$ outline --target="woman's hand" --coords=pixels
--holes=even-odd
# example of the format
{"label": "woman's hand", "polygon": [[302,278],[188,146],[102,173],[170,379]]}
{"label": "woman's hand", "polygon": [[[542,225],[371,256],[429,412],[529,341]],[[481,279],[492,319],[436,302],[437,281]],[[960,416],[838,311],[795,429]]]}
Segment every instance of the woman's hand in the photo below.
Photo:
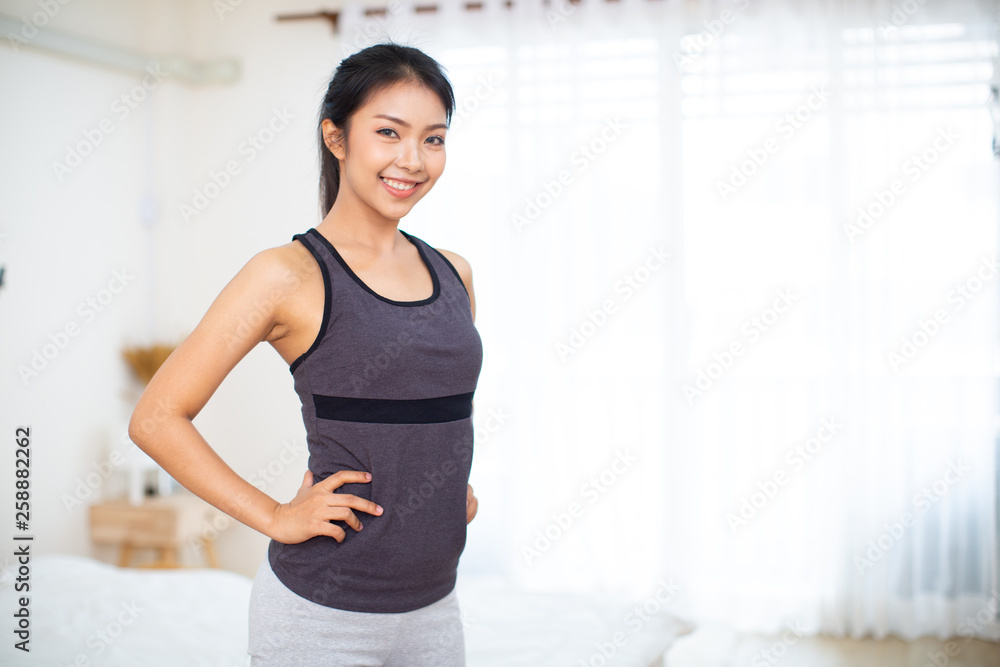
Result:
{"label": "woman's hand", "polygon": [[329,521],[342,520],[358,532],[363,525],[351,508],[375,515],[382,515],[383,508],[371,501],[350,494],[334,493],[336,489],[347,483],[366,483],[371,481],[370,473],[359,471],[340,471],[314,485],[312,472],[307,470],[304,476],[303,483],[296,495],[290,502],[274,507],[273,528],[268,535],[280,543],[297,544],[318,535],[329,536],[342,543],[346,536],[345,530]]}
{"label": "woman's hand", "polygon": [[478,510],[478,500],[474,494],[473,487],[469,483],[467,490],[467,524],[471,522],[476,515]]}

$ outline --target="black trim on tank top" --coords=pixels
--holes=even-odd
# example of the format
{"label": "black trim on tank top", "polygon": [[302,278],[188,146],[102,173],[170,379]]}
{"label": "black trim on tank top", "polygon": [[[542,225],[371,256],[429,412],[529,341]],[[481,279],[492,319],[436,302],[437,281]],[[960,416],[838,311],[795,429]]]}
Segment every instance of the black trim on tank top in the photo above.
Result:
{"label": "black trim on tank top", "polygon": [[332,307],[332,287],[328,269],[324,260],[317,250],[310,243],[306,242],[305,234],[297,234],[293,236],[292,241],[297,240],[308,249],[319,265],[324,283],[324,308],[322,320],[319,332],[310,347],[296,359],[292,363],[289,367],[289,371],[293,373],[303,360],[309,356],[320,344],[325,335]]}
{"label": "black trim on tank top", "polygon": [[398,424],[419,424],[448,422],[469,418],[472,413],[472,402],[474,391],[469,393],[423,399],[382,399],[327,396],[314,394],[313,399],[317,418],[322,419],[352,422]]}
{"label": "black trim on tank top", "polygon": [[349,276],[361,287],[369,293],[382,301],[393,305],[406,307],[430,304],[437,299],[441,291],[438,275],[425,253],[421,245],[405,232],[399,230],[417,249],[423,263],[431,275],[433,288],[432,293],[429,297],[415,301],[399,301],[390,299],[376,292],[359,278],[328,239],[313,227],[308,233],[313,233],[326,246],[337,261]]}
{"label": "black trim on tank top", "polygon": [[454,274],[458,280],[459,284],[462,286],[469,298],[471,305],[471,295],[469,295],[468,289],[465,284],[456,268],[441,251],[428,244],[429,247],[444,261]]}

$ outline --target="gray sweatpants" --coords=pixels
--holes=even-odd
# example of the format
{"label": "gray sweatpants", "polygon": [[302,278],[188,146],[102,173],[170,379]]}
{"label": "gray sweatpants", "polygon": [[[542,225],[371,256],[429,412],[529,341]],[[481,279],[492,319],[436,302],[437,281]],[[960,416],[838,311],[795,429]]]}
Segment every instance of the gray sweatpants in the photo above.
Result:
{"label": "gray sweatpants", "polygon": [[454,590],[442,599],[423,608],[403,613],[370,613],[341,610],[312,602],[289,590],[274,574],[265,555],[253,582],[249,612],[249,652],[252,667],[465,667],[464,635],[457,596]]}

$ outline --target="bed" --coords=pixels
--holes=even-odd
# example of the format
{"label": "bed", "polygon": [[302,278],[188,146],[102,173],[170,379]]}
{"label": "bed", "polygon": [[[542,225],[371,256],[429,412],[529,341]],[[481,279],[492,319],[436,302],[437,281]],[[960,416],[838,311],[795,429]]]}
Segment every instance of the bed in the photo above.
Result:
{"label": "bed", "polygon": [[[246,667],[246,617],[252,580],[230,571],[207,569],[156,570],[124,569],[87,558],[67,555],[38,556],[32,561],[30,611],[31,628],[30,655],[14,648],[12,611],[17,607],[12,570],[7,570],[0,583],[0,606],[7,621],[3,633],[7,638],[0,648],[0,664],[61,667]],[[646,617],[640,627],[629,614],[639,602],[598,596],[516,591],[499,579],[461,576],[457,587],[465,626],[468,667],[659,667],[670,643],[693,628],[663,611]]]}

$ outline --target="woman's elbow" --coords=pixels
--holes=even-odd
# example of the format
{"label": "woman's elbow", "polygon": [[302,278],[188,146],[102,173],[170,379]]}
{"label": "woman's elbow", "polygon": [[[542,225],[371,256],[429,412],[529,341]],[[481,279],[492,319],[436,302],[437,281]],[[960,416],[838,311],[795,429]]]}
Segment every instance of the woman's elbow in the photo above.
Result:
{"label": "woman's elbow", "polygon": [[150,422],[144,414],[144,411],[140,405],[133,410],[128,426],[128,438],[137,446],[145,452],[146,437],[148,434],[148,428],[144,425]]}
{"label": "woman's elbow", "polygon": [[131,441],[148,454],[150,447],[155,440],[156,432],[169,416],[165,410],[155,407],[150,400],[150,397],[144,394],[138,402],[131,416],[128,426],[128,434]]}

